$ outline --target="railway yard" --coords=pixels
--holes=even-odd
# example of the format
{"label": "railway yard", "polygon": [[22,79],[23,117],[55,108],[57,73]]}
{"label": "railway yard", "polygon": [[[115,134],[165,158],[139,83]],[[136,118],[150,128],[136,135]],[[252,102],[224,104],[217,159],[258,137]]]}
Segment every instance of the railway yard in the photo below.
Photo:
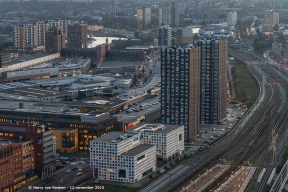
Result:
{"label": "railway yard", "polygon": [[[215,142],[207,149],[192,158],[188,159],[181,164],[150,184],[140,191],[150,191],[197,191],[201,192],[216,191],[243,191],[247,192],[256,191],[265,191],[269,189],[273,183],[272,178],[275,172],[275,168],[288,138],[288,133],[285,128],[287,121],[288,104],[286,99],[288,87],[287,79],[288,71],[279,69],[279,66],[270,64],[262,58],[256,57],[238,50],[229,49],[229,54],[238,60],[243,62],[249,68],[253,68],[254,74],[258,81],[260,89],[260,94],[257,100],[254,104],[235,125],[233,129]],[[272,191],[280,191],[283,186],[283,182],[274,183]],[[288,173],[286,168],[282,173],[282,176]]]}

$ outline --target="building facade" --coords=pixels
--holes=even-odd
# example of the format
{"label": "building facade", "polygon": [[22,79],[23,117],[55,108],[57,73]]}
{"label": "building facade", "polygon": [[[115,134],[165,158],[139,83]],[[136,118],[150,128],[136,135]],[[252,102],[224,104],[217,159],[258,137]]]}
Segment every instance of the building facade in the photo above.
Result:
{"label": "building facade", "polygon": [[88,42],[88,27],[86,23],[82,22],[78,23],[76,23],[69,25],[68,24],[67,31],[67,37],[68,41],[67,46],[69,48],[87,48]]}
{"label": "building facade", "polygon": [[171,8],[161,8],[163,9],[159,9],[159,26],[163,25],[162,24],[166,25],[170,25],[171,23]]}
{"label": "building facade", "polygon": [[175,40],[176,45],[191,44],[193,43],[193,29],[189,27],[184,27],[186,28],[181,28],[177,29],[176,34],[176,42]]}
{"label": "building facade", "polygon": [[146,124],[132,130],[134,134],[135,133],[139,133],[141,143],[147,145],[156,145],[156,154],[157,158],[161,159],[164,161],[166,160],[170,160],[177,155],[181,155],[184,150],[184,126],[182,125],[177,125],[157,124]]}
{"label": "building facade", "polygon": [[45,39],[46,41],[45,37],[46,31],[48,31],[49,27],[49,24],[44,22],[38,22],[40,23],[36,23],[36,24],[38,28],[38,45],[45,45]]}
{"label": "building facade", "polygon": [[184,142],[187,143],[198,135],[200,126],[200,107],[199,103],[200,99],[200,53],[200,47],[173,47],[171,48],[161,48],[161,115],[161,119],[162,123],[169,124],[177,124],[184,125]]}
{"label": "building facade", "polygon": [[140,138],[139,134],[129,133],[124,135],[123,132],[112,132],[98,139],[90,141],[90,167],[95,169],[96,167],[98,170],[98,178],[102,180],[106,180],[122,182],[129,182],[134,183],[142,179],[143,177],[151,172],[156,170],[156,145],[144,145],[140,144]]}
{"label": "building facade", "polygon": [[236,25],[237,23],[237,12],[235,11],[231,12],[228,12],[227,15],[227,24],[230,25]]}
{"label": "building facade", "polygon": [[9,64],[11,60],[11,58],[10,53],[1,53],[0,56],[0,68],[5,67],[7,67]]}
{"label": "building facade", "polygon": [[53,131],[45,131],[45,126],[41,125],[36,125],[10,124],[0,123],[0,140],[6,140],[14,138],[32,139],[34,144],[35,154],[35,167],[35,171],[42,172],[42,177],[44,177],[52,173],[53,163],[56,157],[56,145],[55,147],[56,142],[55,138],[53,136]]}
{"label": "building facade", "polygon": [[168,25],[164,26],[163,26],[159,28],[157,32],[158,44],[160,46],[171,47],[172,43],[172,28]]}
{"label": "building facade", "polygon": [[60,27],[53,27],[46,31],[45,34],[45,40],[46,44],[45,48],[46,52],[54,53],[58,53],[61,52],[61,49],[66,47],[65,39],[65,35],[62,32],[62,28]]}
{"label": "building facade", "polygon": [[[141,22],[142,24],[142,28],[144,28],[150,26],[151,22],[151,8],[143,7],[139,9],[137,9],[137,16],[138,22]],[[139,26],[139,23],[138,24]]]}
{"label": "building facade", "polygon": [[228,52],[228,40],[226,39],[224,40],[202,40],[194,41],[194,46],[198,46],[201,50],[201,81],[200,85],[201,95],[200,101],[201,109],[201,124],[216,124],[222,120],[226,117],[227,99],[226,91],[227,85],[227,74]]}
{"label": "building facade", "polygon": [[6,43],[8,43],[9,39],[9,35],[4,34],[0,34],[0,45],[2,45]]}
{"label": "building facade", "polygon": [[274,25],[279,24],[279,12],[276,12],[272,10],[264,14],[264,19],[263,24],[274,26]]}

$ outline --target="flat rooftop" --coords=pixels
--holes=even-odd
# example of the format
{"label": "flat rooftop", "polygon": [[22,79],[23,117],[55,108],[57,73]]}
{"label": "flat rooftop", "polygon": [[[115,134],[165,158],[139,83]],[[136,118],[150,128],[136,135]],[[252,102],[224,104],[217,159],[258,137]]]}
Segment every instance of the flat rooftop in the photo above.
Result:
{"label": "flat rooftop", "polygon": [[115,60],[117,61],[103,61],[101,65],[97,67],[100,68],[110,68],[117,67],[132,66],[141,66],[143,65],[143,61],[119,61]]}
{"label": "flat rooftop", "polygon": [[95,99],[87,98],[85,99],[83,99],[72,103],[68,106],[77,106],[90,107],[107,108],[111,108],[117,105],[121,104],[125,105],[126,101],[124,100],[117,99],[111,100],[104,100],[98,99],[100,100]]}
{"label": "flat rooftop", "polygon": [[155,145],[147,145],[141,144],[133,148],[128,151],[121,154],[123,156],[135,156],[143,152],[144,151],[145,151],[153,147],[155,147]]}
{"label": "flat rooftop", "polygon": [[10,63],[10,65],[21,63],[21,60],[30,61],[30,60],[39,59],[39,58],[51,55],[54,55],[50,53],[35,53],[37,54],[29,55],[27,54],[24,56],[21,55],[20,57],[16,59],[12,59]]}
{"label": "flat rooftop", "polygon": [[115,131],[111,131],[113,132],[108,133],[104,136],[100,137],[99,138],[94,140],[94,141],[101,142],[112,142],[112,139],[114,143],[117,143],[123,141],[123,139],[120,139],[120,136],[126,134],[128,139],[130,137],[131,137],[135,135],[135,133],[127,133]]}
{"label": "flat rooftop", "polygon": [[38,99],[39,98],[47,97],[56,96],[56,97],[62,95],[67,95],[67,91],[63,91],[51,90],[36,88],[29,87],[29,88],[20,89],[8,90],[2,90],[0,94],[0,96],[4,97],[6,96],[13,95],[14,98],[25,97]]}
{"label": "flat rooftop", "polygon": [[[174,130],[184,125],[166,124],[143,124],[145,125],[141,125],[132,129],[133,130],[128,130],[131,131],[136,131],[138,132],[142,130],[142,131],[146,132],[157,133],[161,133],[166,134],[173,131]],[[148,130],[146,131],[143,130]]]}
{"label": "flat rooftop", "polygon": [[78,68],[86,63],[90,61],[90,59],[73,58],[71,59],[66,59],[58,60],[58,61],[53,63],[54,67],[65,68],[70,68],[68,69],[74,68]]}

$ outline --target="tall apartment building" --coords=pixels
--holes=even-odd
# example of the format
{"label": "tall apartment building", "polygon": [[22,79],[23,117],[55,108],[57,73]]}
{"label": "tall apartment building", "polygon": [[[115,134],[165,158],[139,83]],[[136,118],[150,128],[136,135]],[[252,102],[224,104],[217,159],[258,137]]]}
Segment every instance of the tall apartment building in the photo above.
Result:
{"label": "tall apartment building", "polygon": [[185,1],[186,0],[175,0],[173,1],[172,2],[172,7],[174,7],[179,10],[180,13],[183,13],[184,12],[186,7],[184,6],[186,6]]}
{"label": "tall apartment building", "polygon": [[175,27],[179,26],[179,10],[175,7],[170,7],[172,8],[167,8],[159,9],[159,26],[161,26],[161,24],[174,26]]}
{"label": "tall apartment building", "polygon": [[68,27],[71,23],[71,21],[69,20],[60,20],[60,25],[62,28],[62,32],[65,36],[67,39],[68,31]]}
{"label": "tall apartment building", "polygon": [[176,42],[175,40],[176,45],[187,44],[192,44],[193,42],[193,38],[194,34],[193,33],[193,29],[190,27],[184,27],[186,28],[181,28],[177,29],[176,34]]}
{"label": "tall apartment building", "polygon": [[40,22],[35,24],[38,26],[38,45],[45,45],[45,36],[46,30],[47,32],[49,28],[49,24],[44,22]]}
{"label": "tall apartment building", "polygon": [[160,46],[171,47],[172,43],[172,28],[168,25],[163,26],[159,27],[157,35],[158,41],[158,45]]}
{"label": "tall apartment building", "polygon": [[159,9],[159,26],[161,26],[161,24],[168,25],[172,24],[171,23],[171,8],[161,8],[163,9]]}
{"label": "tall apartment building", "polygon": [[184,125],[184,142],[187,143],[197,135],[198,135],[200,126],[200,57],[200,47],[174,47],[170,48],[162,48],[161,51],[161,112],[161,119],[162,123]]}
{"label": "tall apartment building", "polygon": [[227,74],[228,52],[228,40],[226,39],[224,40],[202,40],[194,41],[193,45],[201,48],[201,79],[200,84],[201,96],[200,100],[201,112],[200,118],[201,120],[201,124],[217,124],[221,120],[222,120],[226,117],[227,99],[226,91],[227,85]]}
{"label": "tall apartment building", "polygon": [[98,168],[98,178],[102,180],[116,181],[121,182],[129,182],[134,183],[142,179],[143,177],[151,172],[156,170],[156,145],[144,145],[140,143],[140,138],[139,134],[130,133],[124,134],[121,132],[112,132],[97,139],[90,141],[90,167],[94,169]]}
{"label": "tall apartment building", "polygon": [[38,26],[34,24],[28,24],[26,25],[14,26],[13,29],[13,38],[14,46],[18,48],[34,47],[34,46],[38,45]]}
{"label": "tall apartment building", "polygon": [[228,12],[227,15],[227,24],[230,25],[236,25],[237,23],[237,12],[235,11],[231,12]]}
{"label": "tall apartment building", "polygon": [[279,12],[275,12],[272,10],[264,14],[264,20],[263,24],[274,26],[274,25],[279,24]]}
{"label": "tall apartment building", "polygon": [[139,9],[137,9],[137,17],[139,20],[139,22],[142,22],[142,28],[149,26],[151,22],[151,8],[143,7]]}
{"label": "tall apartment building", "polygon": [[172,2],[171,13],[171,25],[172,27],[176,27],[179,26],[180,22],[179,15],[180,15],[180,11],[179,6],[176,5],[179,5],[175,2]]}
{"label": "tall apartment building", "polygon": [[50,28],[45,34],[45,42],[46,52],[57,53],[61,52],[61,49],[66,47],[65,38],[65,34],[62,33],[62,28],[60,27],[52,27],[54,28]]}
{"label": "tall apartment building", "polygon": [[82,22],[75,23],[74,24],[68,25],[67,32],[68,38],[67,36],[68,41],[67,46],[69,48],[87,48],[88,42],[88,28],[86,23]]}

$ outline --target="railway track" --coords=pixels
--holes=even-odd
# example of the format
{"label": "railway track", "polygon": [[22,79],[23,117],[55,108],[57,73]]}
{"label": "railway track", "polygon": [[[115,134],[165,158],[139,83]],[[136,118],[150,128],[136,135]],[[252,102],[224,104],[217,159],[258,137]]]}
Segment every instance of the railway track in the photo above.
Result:
{"label": "railway track", "polygon": [[[273,111],[277,108],[276,107],[275,103],[270,102],[270,104],[269,105],[269,101],[271,101],[273,92],[272,85],[271,87],[267,89],[266,97],[264,98],[263,105],[260,105],[255,114],[249,121],[248,125],[244,127],[242,129],[240,125],[239,125],[227,136],[219,140],[218,143],[222,143],[224,144],[222,145],[227,147],[225,149],[221,151],[217,151],[218,153],[211,161],[215,161],[215,162],[224,155],[228,153],[233,149],[239,146],[240,141],[245,140],[246,142],[248,137],[249,139],[249,135],[253,135],[254,131],[255,133],[258,126],[253,126],[256,124],[265,120],[268,114],[263,114],[263,111]],[[179,184],[175,186],[171,189],[171,187],[169,191],[175,191],[180,187],[184,185],[189,181],[187,180],[191,180],[191,176],[186,179]],[[198,175],[198,173],[196,172],[190,172],[191,174]],[[207,165],[208,164],[204,164],[203,167]]]}
{"label": "railway track", "polygon": [[[247,187],[245,191],[249,192],[253,189],[257,191],[263,191],[267,187],[267,183],[270,176],[276,164],[277,160],[275,154],[274,154],[272,149],[272,145],[276,145],[276,139],[279,134],[284,135],[284,137],[280,138],[280,146],[284,146],[285,142],[285,138],[287,137],[288,133],[284,128],[288,120],[286,116],[288,111],[288,105],[287,103],[278,118],[275,125],[274,125],[272,133],[270,133],[268,138],[265,142],[264,145],[268,146],[270,142],[272,144],[271,145],[267,151],[265,152],[264,156],[254,174]],[[283,87],[287,90],[288,90],[288,84],[283,78],[279,78],[279,74],[275,73],[275,71],[271,70],[271,67],[270,67],[265,64],[261,67],[266,74],[268,73],[272,74],[273,78],[278,82],[280,82]],[[254,182],[264,168],[266,168],[266,170],[260,182],[255,187],[255,182]]]}
{"label": "railway track", "polygon": [[[234,173],[238,171],[241,167],[249,162],[258,155],[265,149],[266,149],[266,145],[260,145],[260,146],[256,151],[254,150],[252,155],[248,156],[249,152],[252,148],[253,145],[261,135],[261,134],[264,129],[264,128],[269,129],[270,122],[272,119],[272,115],[277,109],[281,103],[281,101],[280,97],[274,96],[280,93],[281,95],[281,90],[279,86],[277,85],[271,85],[270,83],[272,93],[275,93],[269,95],[270,99],[270,101],[266,110],[267,113],[267,110],[269,114],[265,113],[261,115],[261,117],[258,122],[259,126],[255,125],[253,121],[248,124],[248,136],[243,143],[247,143],[241,155],[237,157],[237,160],[233,163],[229,169],[224,172],[221,176],[207,187],[204,191],[211,191],[215,190],[230,177]],[[228,154],[234,151],[240,147],[241,140],[235,140],[234,145],[235,146],[230,146],[227,150]],[[273,92],[274,90],[275,88],[275,92]],[[268,79],[272,80],[271,78]]]}

